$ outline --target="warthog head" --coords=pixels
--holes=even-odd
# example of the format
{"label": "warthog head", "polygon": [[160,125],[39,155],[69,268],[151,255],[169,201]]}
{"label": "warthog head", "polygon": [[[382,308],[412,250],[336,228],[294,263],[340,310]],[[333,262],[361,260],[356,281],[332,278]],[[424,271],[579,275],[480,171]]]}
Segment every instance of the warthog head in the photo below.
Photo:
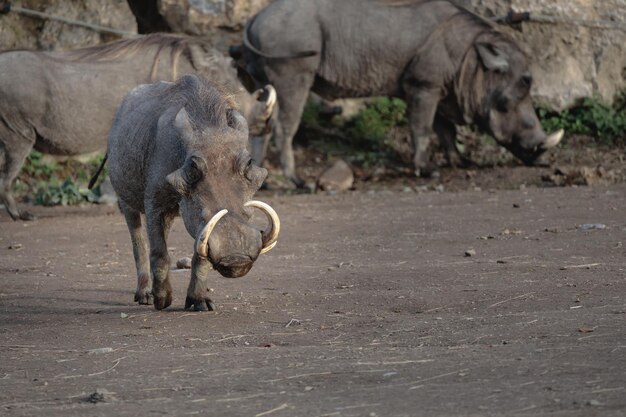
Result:
{"label": "warthog head", "polygon": [[[252,196],[259,189],[267,175],[266,170],[253,164],[246,148],[248,137],[248,126],[244,117],[237,110],[227,109],[226,122],[220,127],[198,128],[190,119],[184,107],[176,115],[174,126],[185,145],[186,155],[184,165],[167,176],[167,180],[182,197],[179,205],[182,218],[189,233],[196,238],[193,269],[208,266],[207,261],[224,277],[241,277],[248,272],[259,255],[269,250],[275,245],[280,229],[280,221],[274,210],[267,204],[257,201],[251,201]],[[269,226],[263,232],[249,223],[254,207],[264,212],[269,220]]]}
{"label": "warthog head", "polygon": [[[476,62],[473,73],[464,75],[473,77],[472,90],[473,100],[477,100],[474,107],[475,121],[481,129],[493,135],[497,142],[506,148],[527,165],[532,165],[547,149],[557,146],[565,133],[561,130],[550,135],[545,133],[535,112],[530,95],[532,79],[526,56],[512,40],[500,33],[488,32],[478,37],[474,44]],[[465,83],[471,81],[466,78]]]}

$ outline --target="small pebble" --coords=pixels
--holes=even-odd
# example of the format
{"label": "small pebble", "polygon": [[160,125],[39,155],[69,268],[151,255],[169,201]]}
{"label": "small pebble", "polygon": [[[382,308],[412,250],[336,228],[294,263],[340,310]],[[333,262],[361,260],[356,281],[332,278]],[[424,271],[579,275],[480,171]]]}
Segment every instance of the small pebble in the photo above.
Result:
{"label": "small pebble", "polygon": [[176,264],[176,267],[180,269],[191,269],[192,265],[192,261],[191,258],[187,257],[183,257],[178,260]]}
{"label": "small pebble", "polygon": [[468,257],[474,256],[476,255],[476,251],[474,249],[470,249],[465,251],[465,256]]}
{"label": "small pebble", "polygon": [[603,230],[607,228],[608,227],[604,224],[596,223],[598,224],[583,224],[578,227],[582,230]]}

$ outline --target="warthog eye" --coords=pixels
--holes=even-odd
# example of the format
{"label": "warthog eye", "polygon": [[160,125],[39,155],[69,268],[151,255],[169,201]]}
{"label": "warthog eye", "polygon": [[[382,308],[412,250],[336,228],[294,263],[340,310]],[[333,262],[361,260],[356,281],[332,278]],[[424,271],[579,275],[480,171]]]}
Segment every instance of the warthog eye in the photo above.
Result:
{"label": "warthog eye", "polygon": [[188,185],[192,185],[196,183],[202,179],[203,173],[202,169],[203,161],[196,157],[193,157],[188,160],[184,170],[184,178]]}
{"label": "warthog eye", "polygon": [[523,75],[520,80],[520,86],[525,89],[529,89],[531,87],[532,83],[532,76],[527,74],[525,75]]}
{"label": "warthog eye", "polygon": [[504,113],[508,112],[509,103],[509,99],[503,94],[498,94],[495,99],[494,102],[495,107],[498,112]]}

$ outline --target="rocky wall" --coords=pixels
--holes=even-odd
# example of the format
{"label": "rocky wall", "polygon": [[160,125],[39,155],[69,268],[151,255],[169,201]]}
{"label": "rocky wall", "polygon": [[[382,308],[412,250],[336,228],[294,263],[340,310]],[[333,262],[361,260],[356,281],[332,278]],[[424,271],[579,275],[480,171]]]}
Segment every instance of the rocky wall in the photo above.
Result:
{"label": "rocky wall", "polygon": [[[46,20],[27,16],[12,11],[6,14],[0,14],[0,50],[21,48],[51,50],[75,48],[94,45],[120,38],[114,35],[102,34],[92,30],[51,20]],[[137,23],[125,0],[17,0],[11,2],[13,5],[67,18],[111,28],[136,33]]]}

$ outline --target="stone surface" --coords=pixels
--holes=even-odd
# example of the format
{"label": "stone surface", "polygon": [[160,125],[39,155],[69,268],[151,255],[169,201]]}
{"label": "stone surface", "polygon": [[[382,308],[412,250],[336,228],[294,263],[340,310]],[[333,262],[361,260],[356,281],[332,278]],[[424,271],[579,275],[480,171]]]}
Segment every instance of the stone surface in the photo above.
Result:
{"label": "stone surface", "polygon": [[[533,74],[536,81],[533,90],[533,95],[537,101],[559,110],[569,107],[582,97],[598,96],[610,104],[618,92],[626,89],[626,0],[555,0],[548,2],[540,0],[471,0],[471,7],[475,12],[488,17],[505,15],[510,9],[518,12],[527,11],[536,16],[551,16],[561,20],[571,20],[569,23],[551,23],[525,22],[515,28],[503,28],[522,43],[531,57]],[[596,28],[572,21],[603,22],[623,29]]]}
{"label": "stone surface", "polygon": [[253,15],[271,2],[271,0],[160,0],[159,5],[159,10],[174,31],[185,32],[191,34],[202,35],[215,32],[216,28],[231,30],[241,30],[249,17]]}
{"label": "stone surface", "polygon": [[[94,45],[119,38],[115,35],[100,33],[89,29],[52,20],[46,20],[23,15],[11,10],[10,14],[0,15],[0,50],[19,48],[53,50],[70,49]],[[125,0],[86,0],[82,1],[74,0],[40,0],[22,1],[12,1],[12,5],[34,10],[45,13],[129,32],[136,32],[136,21]]]}
{"label": "stone surface", "polygon": [[344,161],[339,159],[333,163],[333,165],[322,173],[317,181],[317,189],[325,191],[346,191],[352,188],[354,181],[354,175],[348,164]]}

